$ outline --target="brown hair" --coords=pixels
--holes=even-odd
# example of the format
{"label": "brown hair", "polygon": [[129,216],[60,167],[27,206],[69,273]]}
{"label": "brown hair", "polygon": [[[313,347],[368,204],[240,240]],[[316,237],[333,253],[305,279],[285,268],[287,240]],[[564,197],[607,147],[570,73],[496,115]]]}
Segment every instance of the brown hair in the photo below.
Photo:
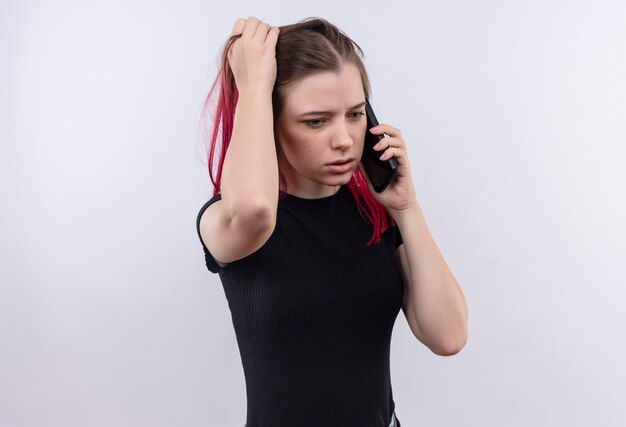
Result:
{"label": "brown hair", "polygon": [[358,45],[338,28],[327,20],[320,18],[307,18],[297,23],[281,27],[276,48],[277,75],[273,97],[273,101],[275,117],[279,117],[283,106],[285,91],[291,85],[311,75],[323,72],[339,72],[344,63],[351,63],[357,67],[362,79],[365,96],[369,97],[371,90],[367,73],[361,59],[363,52]]}
{"label": "brown hair", "polygon": [[[371,89],[369,79],[362,60],[364,56],[362,48],[336,26],[327,20],[317,17],[309,17],[290,25],[280,26],[275,52],[277,67],[276,81],[272,93],[272,104],[275,129],[283,108],[288,89],[292,85],[309,76],[325,72],[339,72],[344,65],[349,63],[357,67],[361,76],[365,97],[370,98]],[[218,74],[205,101],[202,112],[202,124],[207,123],[206,114],[214,91],[221,82],[220,93],[216,104],[213,124],[213,131],[208,149],[208,162],[209,174],[214,187],[214,195],[220,192],[221,175],[224,158],[232,133],[235,107],[237,103],[238,95],[234,77],[228,61],[228,53],[232,45],[241,35],[237,34],[230,36],[224,45],[222,52]],[[358,168],[354,172],[347,186],[355,199],[360,212],[374,227],[372,238],[369,243],[380,240],[379,234],[387,229],[387,216],[394,222],[388,212],[371,194],[363,177]],[[279,192],[282,198],[286,190],[284,178],[279,170],[280,180]],[[221,124],[222,144],[216,145],[217,135]],[[213,175],[213,163],[217,156],[217,174]],[[220,154],[215,155],[217,148]]]}
{"label": "brown hair", "polygon": [[[344,63],[351,63],[357,67],[362,78],[365,97],[370,97],[371,89],[368,76],[361,58],[364,57],[362,49],[348,36],[336,26],[327,20],[319,17],[308,17],[296,23],[278,27],[280,31],[275,50],[277,66],[277,75],[272,96],[274,117],[279,118],[284,102],[286,89],[291,85],[309,76],[323,72],[339,72]],[[227,53],[234,42],[238,39],[241,35],[231,35],[225,44],[221,60],[221,68],[225,71],[230,87],[235,87],[234,77],[228,63]]]}

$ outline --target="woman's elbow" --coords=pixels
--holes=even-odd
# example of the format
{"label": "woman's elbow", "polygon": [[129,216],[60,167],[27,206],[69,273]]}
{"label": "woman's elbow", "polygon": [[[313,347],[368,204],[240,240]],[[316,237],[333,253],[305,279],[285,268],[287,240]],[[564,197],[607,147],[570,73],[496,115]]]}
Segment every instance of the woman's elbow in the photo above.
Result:
{"label": "woman's elbow", "polygon": [[276,222],[276,208],[272,206],[262,199],[261,201],[248,202],[245,206],[239,206],[233,210],[235,213],[233,218],[233,222],[237,222],[241,227],[249,232],[253,232],[260,229],[273,228]]}
{"label": "woman's elbow", "polygon": [[432,352],[438,355],[443,356],[451,356],[459,353],[465,346],[467,342],[467,330],[466,330],[457,337],[448,339],[436,346],[430,348]]}

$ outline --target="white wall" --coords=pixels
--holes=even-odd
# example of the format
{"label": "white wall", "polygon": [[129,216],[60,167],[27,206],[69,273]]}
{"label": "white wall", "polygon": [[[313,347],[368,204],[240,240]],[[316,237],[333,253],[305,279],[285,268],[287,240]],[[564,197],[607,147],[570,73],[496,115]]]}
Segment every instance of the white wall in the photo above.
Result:
{"label": "white wall", "polygon": [[0,233],[0,426],[242,426],[245,420],[245,386],[230,314],[218,276],[207,271],[195,227],[196,213],[211,191],[203,152],[194,138],[200,107],[213,79],[218,51],[237,17],[258,16],[273,25],[285,25],[309,16],[321,16],[342,27],[364,50],[373,88],[372,103],[379,119],[401,129],[408,146],[414,181],[432,234],[467,297],[470,316],[470,338],[462,352],[452,357],[438,357],[413,338],[401,312],[392,340],[392,379],[398,416],[404,426],[625,426],[626,280],[626,4],[621,1],[529,1],[349,2],[323,1],[298,4],[281,1],[231,2],[223,7],[200,1],[4,1],[0,4],[0,153],[2,201]]}

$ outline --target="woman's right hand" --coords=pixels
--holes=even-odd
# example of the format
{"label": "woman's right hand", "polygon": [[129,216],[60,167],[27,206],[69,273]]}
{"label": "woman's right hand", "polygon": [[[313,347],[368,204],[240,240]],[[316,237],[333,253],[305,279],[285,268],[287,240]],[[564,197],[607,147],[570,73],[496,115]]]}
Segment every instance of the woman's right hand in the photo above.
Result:
{"label": "woman's right hand", "polygon": [[260,88],[272,91],[275,83],[277,68],[275,54],[275,49],[280,28],[271,26],[254,17],[246,19],[240,18],[236,20],[230,36],[239,34],[240,38],[232,44],[227,55],[229,64],[234,76],[239,93],[255,88]]}

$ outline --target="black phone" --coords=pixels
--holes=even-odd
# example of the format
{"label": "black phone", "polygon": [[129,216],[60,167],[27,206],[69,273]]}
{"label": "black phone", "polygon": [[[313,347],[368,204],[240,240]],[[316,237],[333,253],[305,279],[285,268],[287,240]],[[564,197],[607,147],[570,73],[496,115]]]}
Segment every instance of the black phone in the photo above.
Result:
{"label": "black phone", "polygon": [[367,125],[363,151],[361,159],[363,166],[370,179],[376,192],[382,192],[396,177],[398,173],[398,165],[396,159],[392,157],[386,160],[380,160],[379,158],[384,151],[377,151],[372,147],[385,137],[384,134],[375,135],[371,133],[369,129],[379,124],[368,99],[366,96],[366,105],[365,105],[367,121]]}

